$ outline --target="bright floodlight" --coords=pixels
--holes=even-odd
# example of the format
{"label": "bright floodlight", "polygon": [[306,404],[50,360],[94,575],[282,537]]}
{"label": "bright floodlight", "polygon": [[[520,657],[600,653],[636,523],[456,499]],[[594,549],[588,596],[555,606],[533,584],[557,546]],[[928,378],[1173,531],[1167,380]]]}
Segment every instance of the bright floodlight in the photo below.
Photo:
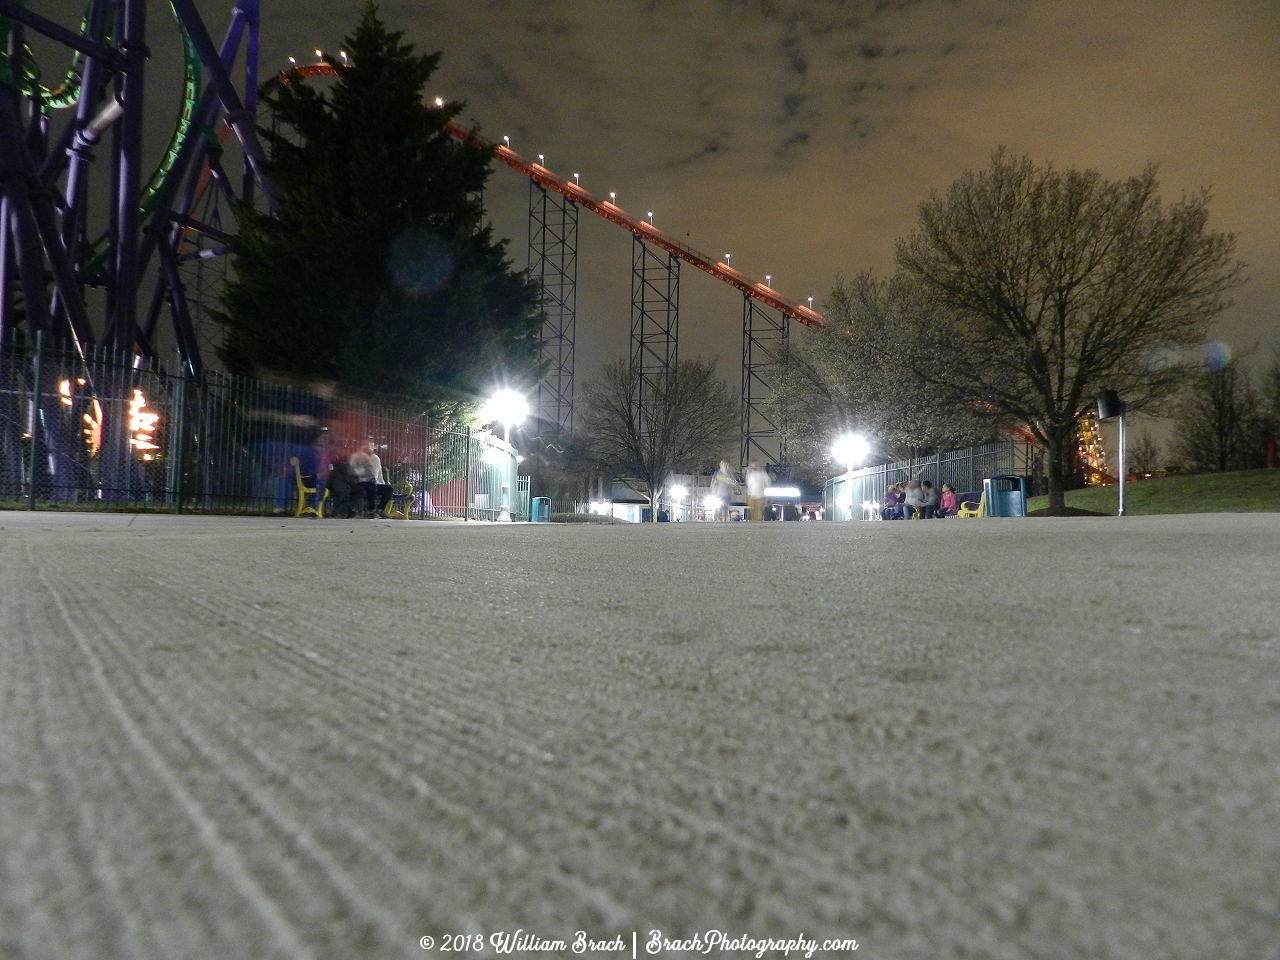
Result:
{"label": "bright floodlight", "polygon": [[505,388],[496,392],[486,403],[482,411],[482,418],[487,422],[499,422],[509,427],[517,425],[528,416],[529,406],[524,396],[518,392],[509,388]]}
{"label": "bright floodlight", "polygon": [[848,434],[839,438],[832,447],[833,458],[851,468],[865,460],[870,452],[870,445],[864,436],[854,434]]}
{"label": "bright floodlight", "polygon": [[675,485],[670,490],[670,494],[674,501],[678,503],[682,501],[688,494],[688,489],[681,485]]}
{"label": "bright floodlight", "polygon": [[714,511],[719,509],[722,505],[723,501],[720,497],[713,495],[706,495],[703,500],[703,505],[706,509]]}

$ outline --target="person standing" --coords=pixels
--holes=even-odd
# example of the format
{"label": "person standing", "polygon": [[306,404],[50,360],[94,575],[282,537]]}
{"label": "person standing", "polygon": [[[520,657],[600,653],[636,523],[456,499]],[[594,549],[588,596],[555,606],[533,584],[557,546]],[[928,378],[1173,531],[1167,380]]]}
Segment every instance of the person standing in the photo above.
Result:
{"label": "person standing", "polygon": [[745,477],[750,521],[757,522],[764,520],[765,492],[769,484],[769,474],[761,468],[758,462],[752,461],[748,466]]}
{"label": "person standing", "polygon": [[712,480],[711,492],[720,504],[716,508],[714,520],[729,519],[729,500],[731,488],[736,482],[731,470],[727,461],[722,460]]}

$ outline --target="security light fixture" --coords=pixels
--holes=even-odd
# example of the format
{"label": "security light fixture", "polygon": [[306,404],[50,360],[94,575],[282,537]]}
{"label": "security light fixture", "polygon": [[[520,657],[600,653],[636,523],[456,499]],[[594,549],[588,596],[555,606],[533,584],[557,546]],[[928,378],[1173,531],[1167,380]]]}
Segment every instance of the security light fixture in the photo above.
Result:
{"label": "security light fixture", "polygon": [[866,438],[857,434],[847,434],[842,436],[833,444],[832,453],[835,460],[846,465],[849,470],[864,461],[870,453],[870,445]]}

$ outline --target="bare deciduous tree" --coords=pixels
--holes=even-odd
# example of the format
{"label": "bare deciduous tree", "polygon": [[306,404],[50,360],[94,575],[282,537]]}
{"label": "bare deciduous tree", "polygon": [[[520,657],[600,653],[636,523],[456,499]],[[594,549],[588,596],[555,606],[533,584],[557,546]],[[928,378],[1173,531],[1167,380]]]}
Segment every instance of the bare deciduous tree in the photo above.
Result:
{"label": "bare deciduous tree", "polygon": [[864,272],[847,281],[839,278],[823,304],[826,322],[821,329],[805,331],[805,338],[783,354],[781,382],[773,400],[785,405],[788,458],[793,466],[818,467],[836,436],[851,430],[872,437],[877,453],[890,458],[901,458],[993,440],[999,417],[975,405],[953,388],[923,379],[912,368],[906,341],[914,335],[915,315],[920,310],[912,283],[902,275],[884,281]]}
{"label": "bare deciduous tree", "polygon": [[1195,472],[1223,472],[1262,466],[1266,430],[1265,415],[1248,373],[1236,359],[1218,368],[1205,371],[1190,385],[1181,402],[1178,419],[1177,451],[1185,468]]}
{"label": "bare deciduous tree", "polygon": [[922,204],[919,228],[897,245],[899,267],[922,284],[936,318],[912,340],[911,363],[921,375],[1024,422],[1047,451],[1050,511],[1060,513],[1079,420],[1103,389],[1117,389],[1131,411],[1148,408],[1188,378],[1192,368],[1176,360],[1178,349],[1200,342],[1211,320],[1226,306],[1225,293],[1242,281],[1243,264],[1232,261],[1235,236],[1207,230],[1209,194],[1204,191],[1166,206],[1159,200],[1154,167],[1124,181],[1107,181],[1098,172],[1044,168],[1000,150],[984,172],[967,172],[941,194]]}
{"label": "bare deciduous tree", "polygon": [[1126,469],[1140,476],[1158,471],[1161,466],[1162,449],[1160,445],[1147,430],[1143,430],[1138,439],[1127,453],[1127,461],[1132,465]]}
{"label": "bare deciduous tree", "polygon": [[740,416],[738,401],[715,375],[715,364],[696,360],[679,362],[668,378],[659,379],[646,397],[643,411],[638,404],[641,383],[639,371],[622,359],[608,364],[601,373],[584,384],[578,427],[590,457],[601,467],[633,479],[650,501],[652,519],[657,519],[657,502],[664,483],[673,472],[695,471],[728,455],[736,447]]}

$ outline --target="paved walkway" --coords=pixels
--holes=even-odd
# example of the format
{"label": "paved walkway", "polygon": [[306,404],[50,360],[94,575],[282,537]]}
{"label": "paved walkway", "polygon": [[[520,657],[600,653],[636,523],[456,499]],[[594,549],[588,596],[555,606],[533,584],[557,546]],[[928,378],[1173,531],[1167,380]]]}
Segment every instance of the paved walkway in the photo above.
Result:
{"label": "paved walkway", "polygon": [[443,956],[444,936],[524,931],[545,939],[624,937],[618,958],[662,936],[856,938],[861,958],[1280,958],[1280,514],[879,523],[668,524],[643,527],[316,521],[0,514],[0,958],[330,958]]}

